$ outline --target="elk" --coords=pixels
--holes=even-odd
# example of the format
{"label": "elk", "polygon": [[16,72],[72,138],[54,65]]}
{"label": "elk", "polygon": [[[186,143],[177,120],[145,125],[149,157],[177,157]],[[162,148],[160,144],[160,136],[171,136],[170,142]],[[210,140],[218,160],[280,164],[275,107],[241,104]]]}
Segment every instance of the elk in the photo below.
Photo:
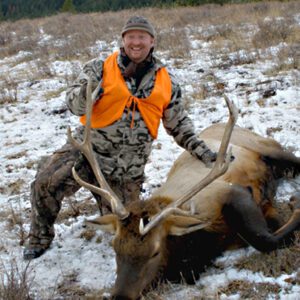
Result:
{"label": "elk", "polygon": [[[281,224],[273,204],[278,179],[289,176],[295,176],[300,173],[300,158],[285,150],[274,140],[262,137],[248,130],[236,126],[237,110],[233,103],[225,96],[230,115],[227,124],[215,124],[204,130],[199,136],[214,150],[219,149],[217,160],[212,169],[208,168],[200,161],[185,152],[176,160],[164,184],[154,192],[150,199],[142,201],[138,199],[125,206],[108,185],[98,165],[93,152],[90,139],[91,91],[88,83],[87,94],[87,120],[84,141],[80,144],[73,139],[70,129],[68,133],[70,141],[87,157],[100,187],[89,184],[80,179],[73,168],[73,176],[81,185],[98,194],[109,203],[112,213],[86,221],[87,224],[115,234],[113,246],[116,255],[117,275],[112,299],[139,299],[146,288],[164,278],[175,283],[183,279],[188,283],[193,283],[207,264],[214,258],[225,250],[235,246],[250,245],[260,251],[267,252],[291,244],[295,237],[295,231],[300,229],[300,192],[292,196],[293,212],[286,224]],[[231,152],[235,159],[230,163]],[[227,153],[228,144],[232,149]]]}

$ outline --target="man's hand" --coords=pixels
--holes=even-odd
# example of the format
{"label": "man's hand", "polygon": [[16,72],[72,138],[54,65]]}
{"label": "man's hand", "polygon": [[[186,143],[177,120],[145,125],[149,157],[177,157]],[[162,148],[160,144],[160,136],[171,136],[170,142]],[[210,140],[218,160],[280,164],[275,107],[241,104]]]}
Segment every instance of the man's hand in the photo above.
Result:
{"label": "man's hand", "polygon": [[[211,168],[213,164],[213,162],[215,162],[217,158],[217,153],[212,151],[209,149],[203,153],[200,158],[200,160],[204,163],[206,167]],[[231,163],[235,158],[233,155],[231,155],[230,159]]]}
{"label": "man's hand", "polygon": [[211,168],[214,161],[215,162],[217,158],[217,153],[212,151],[209,149],[203,153],[200,158],[200,160],[204,163],[206,167]]}

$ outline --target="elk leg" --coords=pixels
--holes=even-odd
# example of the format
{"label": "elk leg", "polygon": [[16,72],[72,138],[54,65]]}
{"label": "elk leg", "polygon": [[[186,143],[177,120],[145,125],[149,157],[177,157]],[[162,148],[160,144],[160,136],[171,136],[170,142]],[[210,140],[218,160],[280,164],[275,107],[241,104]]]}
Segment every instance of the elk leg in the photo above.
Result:
{"label": "elk leg", "polygon": [[294,236],[294,231],[300,229],[300,194],[294,197],[296,204],[294,207],[294,211],[288,222],[274,233],[271,232],[260,208],[256,204],[252,198],[251,193],[246,190],[235,191],[231,198],[232,200],[225,204],[222,211],[227,224],[245,241],[259,251],[266,252],[285,246],[287,246],[293,242]]}
{"label": "elk leg", "polygon": [[279,216],[276,208],[272,207],[270,201],[268,207],[269,208],[264,207],[263,212],[264,210],[264,215],[269,228],[273,232],[277,230],[284,224],[282,218]]}
{"label": "elk leg", "polygon": [[290,198],[290,203],[293,207],[294,210],[292,215],[289,219],[286,224],[285,224],[275,232],[275,235],[278,237],[284,236],[288,233],[295,230],[294,228],[295,224],[299,224],[298,225],[296,228],[296,230],[300,229],[300,192],[298,192]]}

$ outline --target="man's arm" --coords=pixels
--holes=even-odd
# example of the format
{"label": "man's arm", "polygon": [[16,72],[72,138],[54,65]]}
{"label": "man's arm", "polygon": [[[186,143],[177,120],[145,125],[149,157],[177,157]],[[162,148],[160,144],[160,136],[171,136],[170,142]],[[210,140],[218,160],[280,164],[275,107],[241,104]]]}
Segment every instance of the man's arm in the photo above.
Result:
{"label": "man's arm", "polygon": [[171,101],[168,106],[164,112],[163,119],[163,124],[168,134],[173,136],[178,145],[182,147],[188,151],[194,156],[201,160],[208,165],[212,162],[216,160],[216,153],[211,151],[205,143],[204,141],[197,138],[192,120],[188,117],[187,113],[184,109],[182,103],[182,98],[180,86],[172,79],[172,97]]}
{"label": "man's arm", "polygon": [[69,86],[66,92],[66,103],[71,112],[76,115],[81,116],[85,114],[86,110],[86,90],[88,79],[91,78],[92,82],[92,91],[97,93],[97,95],[94,100],[98,100],[102,92],[101,85],[102,71],[103,61],[98,59],[94,59],[85,64],[82,71],[72,85]]}

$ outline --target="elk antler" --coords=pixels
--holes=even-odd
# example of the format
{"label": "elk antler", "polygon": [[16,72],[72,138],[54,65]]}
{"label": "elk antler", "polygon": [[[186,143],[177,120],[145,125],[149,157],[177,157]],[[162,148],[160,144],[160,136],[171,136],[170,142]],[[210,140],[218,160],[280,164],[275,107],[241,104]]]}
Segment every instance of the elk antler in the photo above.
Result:
{"label": "elk antler", "polygon": [[230,148],[227,155],[226,153],[229,143],[233,129],[238,117],[238,112],[236,106],[230,101],[226,95],[224,95],[225,100],[230,114],[229,119],[226,125],[217,157],[217,159],[213,167],[206,177],[202,179],[198,185],[192,189],[186,194],[174,202],[170,204],[152,218],[150,222],[144,227],[142,218],[140,224],[140,234],[144,235],[157,225],[169,215],[173,213],[184,215],[191,215],[190,213],[179,208],[182,205],[189,200],[196,194],[219,177],[223,175],[228,169],[231,157],[231,150]]}
{"label": "elk antler", "polygon": [[77,142],[73,137],[70,127],[68,127],[68,138],[70,142],[73,146],[81,151],[87,159],[91,167],[98,182],[100,187],[95,186],[86,182],[79,177],[74,167],[72,169],[72,173],[74,178],[80,185],[101,196],[108,201],[111,207],[113,213],[114,213],[121,219],[126,218],[129,214],[123,205],[121,201],[111,188],[105,179],[99,166],[92,147],[91,138],[91,123],[92,105],[91,80],[89,79],[87,84],[86,99],[86,121],[84,133],[84,138],[82,143]]}

